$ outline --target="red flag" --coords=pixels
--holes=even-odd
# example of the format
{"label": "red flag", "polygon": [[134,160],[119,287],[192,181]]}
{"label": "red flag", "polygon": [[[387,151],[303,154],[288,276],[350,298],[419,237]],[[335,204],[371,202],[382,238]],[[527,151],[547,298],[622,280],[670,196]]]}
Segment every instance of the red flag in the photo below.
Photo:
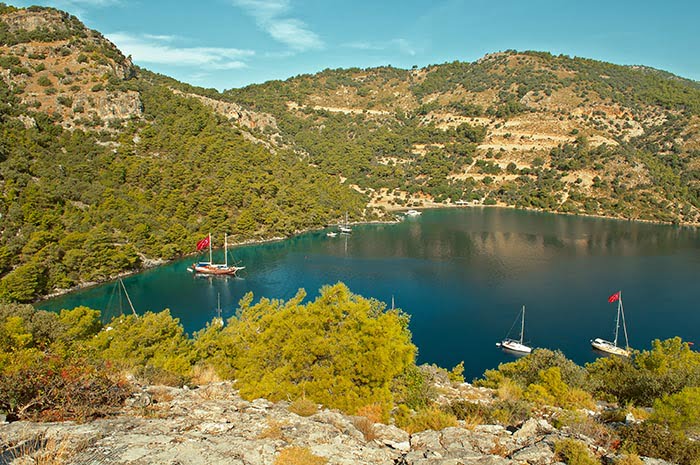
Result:
{"label": "red flag", "polygon": [[199,251],[208,247],[210,243],[210,237],[208,236],[203,239],[197,242],[197,251]]}
{"label": "red flag", "polygon": [[620,299],[620,291],[617,292],[613,294],[614,295],[609,296],[608,301],[610,303],[612,303]]}

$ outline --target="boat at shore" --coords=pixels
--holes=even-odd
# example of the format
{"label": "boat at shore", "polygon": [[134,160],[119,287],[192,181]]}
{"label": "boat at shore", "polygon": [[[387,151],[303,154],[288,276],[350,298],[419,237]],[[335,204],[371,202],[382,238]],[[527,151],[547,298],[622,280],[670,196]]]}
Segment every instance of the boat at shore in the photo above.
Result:
{"label": "boat at shore", "polygon": [[[620,356],[629,357],[630,353],[630,350],[622,301],[621,291],[619,291],[608,298],[608,303],[618,302],[615,332],[615,336],[613,341],[608,341],[601,338],[596,338],[590,341],[593,348],[599,351]],[[620,322],[622,322],[623,331],[625,339],[625,346],[623,347],[618,346],[618,338]]]}
{"label": "boat at shore", "polygon": [[197,246],[197,250],[200,250],[208,246],[209,250],[209,262],[202,261],[192,264],[192,266],[187,268],[192,273],[206,275],[225,275],[230,276],[234,275],[239,271],[245,268],[244,266],[236,266],[228,264],[227,242],[227,235],[225,235],[224,252],[225,259],[224,263],[213,263],[212,254],[211,233],[208,237],[198,242]]}
{"label": "boat at shore", "polygon": [[345,217],[345,221],[343,224],[339,224],[338,228],[341,234],[348,234],[352,233],[352,229],[350,226],[348,222],[348,214],[346,211]]}
{"label": "boat at shore", "polygon": [[405,215],[408,216],[417,216],[422,214],[422,212],[414,209],[409,209],[411,210],[406,211]]}
{"label": "boat at shore", "polygon": [[[501,342],[496,343],[496,346],[501,348],[520,353],[527,354],[532,352],[532,348],[524,344],[523,340],[524,338],[525,307],[524,304],[508,334]],[[512,339],[508,337],[508,336],[517,322],[519,317],[521,320],[521,328],[520,335],[519,339]]]}

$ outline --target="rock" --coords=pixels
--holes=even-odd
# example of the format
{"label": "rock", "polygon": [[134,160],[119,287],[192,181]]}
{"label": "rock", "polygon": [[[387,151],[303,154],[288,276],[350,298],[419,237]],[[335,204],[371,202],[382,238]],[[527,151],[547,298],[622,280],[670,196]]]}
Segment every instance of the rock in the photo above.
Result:
{"label": "rock", "polygon": [[394,449],[402,451],[409,451],[411,447],[409,434],[405,431],[392,425],[386,425],[378,423],[374,425],[374,431],[377,437],[377,441],[378,441]]}
{"label": "rock", "polygon": [[550,433],[554,431],[554,428],[545,420],[541,419],[529,418],[522,426],[519,430],[513,433],[513,438],[517,441],[531,439],[538,435],[542,435]]}
{"label": "rock", "polygon": [[487,433],[492,434],[512,434],[506,430],[503,426],[499,425],[477,425],[474,429],[474,431]]}
{"label": "rock", "polygon": [[543,465],[552,463],[554,459],[554,452],[548,445],[542,442],[540,442],[534,445],[526,447],[512,454],[511,459],[519,461],[526,462],[533,465]]}

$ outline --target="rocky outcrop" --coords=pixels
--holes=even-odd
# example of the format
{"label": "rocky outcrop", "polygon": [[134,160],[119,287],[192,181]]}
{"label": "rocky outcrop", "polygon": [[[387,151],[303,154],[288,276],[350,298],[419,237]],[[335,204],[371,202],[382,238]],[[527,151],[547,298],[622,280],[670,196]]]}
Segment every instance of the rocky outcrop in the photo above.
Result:
{"label": "rocky outcrop", "polygon": [[0,435],[5,449],[0,463],[33,463],[28,458],[49,454],[53,456],[64,454],[67,463],[152,464],[201,464],[272,465],[282,450],[292,446],[303,448],[335,465],[374,464],[433,465],[543,465],[555,463],[554,442],[568,435],[541,419],[530,419],[513,432],[497,425],[481,425],[468,430],[465,426],[447,428],[441,431],[425,431],[411,435],[392,425],[375,424],[369,434],[354,417],[325,409],[307,417],[291,412],[288,402],[273,403],[261,398],[250,402],[241,398],[231,383],[217,383],[194,389],[161,387],[149,387],[131,398],[119,416],[94,421],[86,424],[17,422],[0,425]]}

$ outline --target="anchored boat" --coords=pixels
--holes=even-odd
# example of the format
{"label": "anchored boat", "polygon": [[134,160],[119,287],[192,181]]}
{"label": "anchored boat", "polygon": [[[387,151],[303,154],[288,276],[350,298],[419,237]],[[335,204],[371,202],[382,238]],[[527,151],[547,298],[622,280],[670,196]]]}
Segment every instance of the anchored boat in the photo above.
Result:
{"label": "anchored boat", "polygon": [[508,334],[510,333],[520,317],[521,321],[521,328],[520,335],[519,339],[512,339],[507,336],[500,342],[496,344],[496,346],[516,352],[523,353],[531,353],[532,350],[533,349],[523,343],[524,334],[525,308],[524,304]]}
{"label": "anchored boat", "polygon": [[197,243],[197,251],[202,250],[208,246],[209,250],[209,262],[201,261],[194,264],[187,270],[196,274],[215,275],[235,275],[240,270],[244,269],[244,266],[234,266],[228,264],[227,241],[227,235],[225,235],[225,243],[224,247],[225,263],[213,263],[212,254],[211,234],[210,233],[207,238],[203,239]]}
{"label": "anchored boat", "polygon": [[[593,348],[606,353],[628,357],[630,354],[630,350],[622,301],[621,291],[619,291],[608,298],[608,303],[618,302],[614,341],[611,342],[600,338],[597,338],[590,341]],[[618,346],[618,338],[620,323],[622,320],[622,324],[625,341],[625,348]]]}

